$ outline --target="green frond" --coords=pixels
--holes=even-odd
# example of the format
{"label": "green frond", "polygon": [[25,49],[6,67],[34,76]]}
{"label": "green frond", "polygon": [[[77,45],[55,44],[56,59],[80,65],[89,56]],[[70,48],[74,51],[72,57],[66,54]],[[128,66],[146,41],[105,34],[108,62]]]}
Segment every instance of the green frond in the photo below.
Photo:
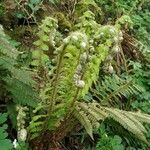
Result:
{"label": "green frond", "polygon": [[36,121],[40,119],[42,119],[48,116],[46,115],[37,115],[35,116],[34,116],[31,123]]}
{"label": "green frond", "polygon": [[5,34],[2,26],[0,26],[0,65],[2,69],[2,67],[5,68],[12,69],[10,68],[14,66],[13,65],[17,64],[16,60],[19,54],[19,53],[11,42],[10,38]]}
{"label": "green frond", "polygon": [[48,106],[41,103],[38,103],[37,107],[33,110],[34,115],[35,114],[42,110],[42,109],[46,109]]}
{"label": "green frond", "polygon": [[123,115],[127,116],[129,119],[133,121],[136,126],[144,133],[146,133],[146,130],[142,124],[138,119],[133,116],[128,114],[128,111],[127,113],[123,113]]}
{"label": "green frond", "polygon": [[[75,113],[75,117],[80,121],[78,122],[82,121],[81,125],[82,124],[85,127],[86,131],[91,129],[91,127],[92,125],[92,129],[93,129],[94,123],[95,120],[95,125],[98,121],[102,121],[106,119],[106,118],[110,118],[114,120],[124,127],[127,130],[132,133],[138,138],[143,141],[147,143],[146,136],[145,138],[145,133],[147,132],[145,128],[142,124],[142,122],[149,123],[150,115],[138,113],[135,113],[121,110],[114,108],[103,107],[98,104],[97,102],[89,103],[80,102],[76,102],[76,114],[77,112],[81,112],[81,114],[79,115],[84,114],[85,119],[81,119],[83,116],[81,117],[76,115]],[[89,124],[90,123],[91,126],[90,127]],[[88,117],[89,116],[91,117]],[[137,117],[138,116],[140,117]]]}
{"label": "green frond", "polygon": [[[74,112],[74,116],[78,119],[85,128],[88,134],[92,137],[92,131],[94,122],[100,120],[104,120],[108,115],[105,111],[93,104],[90,106],[82,103],[78,103],[78,107],[76,107],[76,102],[81,99],[87,94],[93,83],[95,83],[98,77],[101,62],[102,62],[111,51],[109,52],[114,44],[118,44],[118,42],[114,41],[114,36],[118,37],[120,31],[114,27],[109,25],[102,26],[95,21],[94,14],[90,11],[88,11],[83,14],[83,17],[79,18],[83,21],[79,23],[75,26],[79,29],[75,32],[73,32],[62,41],[59,47],[53,46],[55,55],[54,59],[55,65],[55,73],[52,73],[53,77],[50,81],[50,84],[47,84],[44,91],[41,94],[44,103],[48,104],[47,113],[48,117],[46,119],[44,123],[45,124],[44,128],[48,128],[49,130],[53,130],[60,126],[61,121],[70,113]],[[35,43],[37,49],[34,54],[35,60],[41,60],[41,58],[39,59],[48,49],[47,43],[44,41],[50,42],[51,46],[51,41],[47,41],[48,37],[52,30],[57,28],[57,22],[50,18],[46,18],[42,21],[41,29],[38,34],[39,38]],[[55,35],[52,34],[52,40],[55,43]],[[73,111],[78,108],[82,111]],[[95,27],[99,27],[98,28],[97,32]],[[86,22],[84,25],[84,20]]]}
{"label": "green frond", "polygon": [[40,135],[41,131],[43,130],[44,122],[44,121],[47,116],[48,115],[34,115],[31,122],[30,123],[28,127],[29,132],[31,133],[31,137],[29,138],[33,139]]}
{"label": "green frond", "polygon": [[100,67],[100,63],[104,60],[107,55],[109,47],[102,45],[100,45],[100,46],[96,48],[96,54],[92,56],[92,60],[88,63],[90,64],[87,64],[87,68],[86,71],[83,76],[83,79],[85,82],[86,83],[84,88],[83,89],[81,94],[83,98],[87,92],[88,94],[89,89],[94,81],[95,83],[96,81],[97,80]]}
{"label": "green frond", "polygon": [[97,103],[92,103],[88,105],[90,106],[89,107],[94,111],[100,116],[101,120],[103,120],[109,115],[104,111],[102,111],[104,110],[99,107],[97,106],[100,106],[95,104]]}
{"label": "green frond", "polygon": [[30,138],[31,140],[39,136],[42,130],[42,127],[41,126],[37,126],[37,127],[32,128],[34,129],[29,130],[31,134]]}
{"label": "green frond", "polygon": [[[75,84],[74,77],[76,70],[77,67],[79,62],[80,56],[86,49],[81,48],[80,44],[81,44],[84,40],[87,45],[87,38],[85,34],[78,32],[73,32],[72,34],[67,37],[64,41],[66,40],[66,43],[62,44],[62,46],[58,48],[59,54],[56,58],[55,57],[57,63],[56,68],[56,73],[53,79],[51,79],[55,82],[52,82],[51,86],[52,88],[49,94],[49,100],[48,102],[49,106],[48,110],[49,108],[48,114],[51,115],[48,120],[49,120],[50,123],[52,118],[52,120],[56,120],[53,118],[58,118],[58,120],[63,120],[64,117],[68,108],[69,108],[72,102],[73,100],[74,102],[74,97],[79,89]],[[56,110],[55,106],[58,107],[57,103],[63,105],[61,104],[65,104],[64,107],[62,107]],[[74,35],[75,36],[77,37],[77,41],[73,41],[72,39]]]}
{"label": "green frond", "polygon": [[92,132],[93,134],[93,129],[94,129],[96,125],[97,128],[97,124],[99,124],[98,120],[99,121],[101,120],[102,122],[105,118],[106,120],[107,115],[104,111],[97,108],[96,109],[96,105],[95,104],[91,104],[87,105],[89,104],[82,102],[76,102],[76,105],[74,113],[73,113],[77,120],[82,124],[86,131],[90,136],[91,137],[93,138]]}
{"label": "green frond", "polygon": [[[30,122],[30,126],[29,127],[32,133],[33,131],[34,133],[34,128],[36,128],[43,125],[43,122],[41,121],[37,122],[36,121],[33,125],[33,122]],[[42,128],[41,127],[41,129],[42,129]]]}
{"label": "green frond", "polygon": [[94,89],[93,87],[92,92],[98,96],[101,101],[105,103],[105,102],[109,101],[111,104],[112,99],[114,99],[114,101],[120,101],[118,100],[122,97],[126,97],[127,98],[131,95],[136,94],[141,91],[138,86],[139,85],[133,84],[135,83],[131,80],[127,81],[124,79],[122,79],[116,75],[111,75],[113,76],[106,76],[103,81],[97,82],[95,86],[96,88]]}
{"label": "green frond", "polygon": [[38,95],[36,91],[34,91],[33,87],[30,86],[26,84],[25,83],[18,80],[14,78],[10,78],[8,77],[3,80],[7,83],[7,90],[11,92],[12,96],[10,97],[12,97],[14,102],[18,104],[31,106],[34,107],[36,106],[38,101],[39,101],[38,99]]}
{"label": "green frond", "polygon": [[83,111],[75,110],[74,113],[74,115],[79,121],[83,126],[88,134],[89,134],[92,139],[93,139],[93,128],[91,122],[88,117],[86,113]]}
{"label": "green frond", "polygon": [[16,49],[15,46],[16,44],[17,46],[17,43],[11,40],[10,37],[5,34],[2,26],[0,26],[0,56],[6,56],[13,59],[17,59],[17,57],[19,53]]}
{"label": "green frond", "polygon": [[35,83],[32,78],[32,76],[31,72],[22,67],[22,68],[18,66],[17,58],[20,52],[17,50],[15,46],[17,45],[16,42],[12,41],[4,32],[2,26],[0,29],[0,70],[3,70],[3,74],[0,75],[0,82],[5,82],[6,86],[6,90],[10,92],[14,102],[19,104],[33,106],[31,107],[35,107],[38,101],[38,98],[36,90],[34,88],[36,84]]}
{"label": "green frond", "polygon": [[141,122],[145,123],[149,123],[150,125],[150,115],[138,112],[130,112],[128,113],[132,115],[139,120]]}
{"label": "green frond", "polygon": [[[142,126],[142,131],[141,129],[141,125],[139,121],[135,118],[132,116],[133,117],[128,117],[129,114],[127,112],[125,116],[123,112],[122,114],[122,111],[116,109],[104,108],[109,115],[109,117],[121,124],[123,127],[132,133],[137,137],[142,140],[142,141],[147,142],[145,136],[143,132],[144,126]],[[136,123],[137,121],[138,123],[138,124]],[[134,118],[133,120],[131,119]]]}
{"label": "green frond", "polygon": [[83,109],[85,113],[86,111],[86,113],[91,115],[92,116],[97,120],[103,120],[104,118],[104,116],[99,114],[94,110],[96,109],[91,108],[89,104],[89,106],[85,103],[81,102],[83,103],[77,102],[77,104],[76,102],[77,106],[81,108],[82,111]]}
{"label": "green frond", "polygon": [[44,52],[49,51],[50,48],[54,48],[55,46],[55,41],[54,41],[56,34],[56,30],[58,25],[57,24],[57,20],[54,20],[56,19],[50,17],[46,17],[46,18],[42,20],[42,24],[39,26],[39,30],[37,34],[38,36],[38,40],[34,42],[34,45],[37,47],[35,48],[37,49],[33,50],[32,55],[33,61],[30,63],[34,66],[40,66],[40,67],[44,65],[49,61],[49,59],[48,55]]}

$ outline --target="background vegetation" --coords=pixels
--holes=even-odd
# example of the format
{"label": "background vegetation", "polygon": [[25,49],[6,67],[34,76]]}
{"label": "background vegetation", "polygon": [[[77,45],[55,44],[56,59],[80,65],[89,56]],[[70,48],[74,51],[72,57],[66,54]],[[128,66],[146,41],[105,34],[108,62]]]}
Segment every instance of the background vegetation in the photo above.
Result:
{"label": "background vegetation", "polygon": [[11,150],[15,149],[20,150],[60,150],[128,150],[150,150],[150,134],[150,66],[150,0],[107,0],[103,1],[97,0],[14,0],[1,0],[0,3],[0,105],[0,146],[1,150]]}

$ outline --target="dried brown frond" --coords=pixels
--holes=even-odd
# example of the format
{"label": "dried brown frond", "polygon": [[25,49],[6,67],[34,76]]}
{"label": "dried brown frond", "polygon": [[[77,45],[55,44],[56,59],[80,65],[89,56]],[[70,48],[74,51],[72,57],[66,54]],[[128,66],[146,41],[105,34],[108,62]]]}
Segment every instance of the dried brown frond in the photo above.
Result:
{"label": "dried brown frond", "polygon": [[116,54],[116,59],[115,57],[116,63],[115,65],[114,63],[114,67],[117,72],[117,74],[119,74],[123,71],[122,70],[126,71],[126,73],[129,73],[130,68],[127,67],[129,67],[128,65],[128,61],[129,59],[134,60],[140,60],[140,62],[144,58],[141,51],[139,50],[143,47],[142,46],[139,41],[134,38],[133,35],[131,35],[125,30],[122,31],[123,35],[123,40],[120,44],[120,52]]}
{"label": "dried brown frond", "polygon": [[141,54],[142,55],[139,49],[139,42],[132,36],[125,31],[123,31],[123,40],[121,44],[122,48],[124,53],[127,58],[130,58],[134,60],[136,59],[136,60],[141,58]]}

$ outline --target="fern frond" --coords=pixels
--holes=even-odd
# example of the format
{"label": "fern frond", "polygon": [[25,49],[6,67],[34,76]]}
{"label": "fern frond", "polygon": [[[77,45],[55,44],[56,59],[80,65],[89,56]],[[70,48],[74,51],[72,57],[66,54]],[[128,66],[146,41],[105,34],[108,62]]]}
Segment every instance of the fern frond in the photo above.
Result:
{"label": "fern frond", "polygon": [[39,136],[43,128],[42,129],[44,122],[44,121],[47,116],[48,115],[37,115],[33,116],[32,120],[29,125],[28,128],[29,132],[31,133],[31,137],[29,138],[33,139],[38,136]]}
{"label": "fern frond", "polygon": [[0,75],[0,81],[3,81],[6,85],[6,90],[10,92],[12,96],[14,102],[19,104],[28,105],[34,107],[35,107],[38,101],[37,91],[35,89],[35,82],[33,81],[31,72],[26,70],[25,68],[17,67],[19,66],[17,60],[17,58],[20,52],[16,49],[16,42],[12,41],[4,32],[3,28],[0,28],[0,70],[4,70],[4,73]]}
{"label": "fern frond", "polygon": [[17,59],[17,57],[19,53],[19,51],[17,51],[15,47],[16,43],[17,42],[12,41],[9,36],[7,36],[4,32],[2,25],[0,28],[0,52],[1,56],[4,55],[2,56],[6,56],[13,59]]}
{"label": "fern frond", "polygon": [[150,115],[141,113],[139,112],[129,112],[129,113],[139,120],[141,122],[145,123],[149,123],[150,125]]}
{"label": "fern frond", "polygon": [[[147,132],[145,128],[142,124],[142,122],[149,123],[150,117],[150,115],[139,113],[135,113],[121,110],[114,108],[103,107],[101,106],[96,102],[91,103],[77,102],[76,104],[76,108],[78,111],[79,113],[81,110],[82,114],[86,115],[86,117],[82,120],[76,115],[75,114],[75,118],[76,116],[79,121],[82,121],[82,123],[81,123],[84,127],[86,126],[85,130],[90,130],[92,125],[92,130],[94,125],[93,120],[96,124],[100,119],[102,121],[106,119],[106,118],[110,118],[116,121],[121,125],[127,130],[134,134],[136,137],[143,141],[147,143],[147,142],[146,138],[144,134]],[[88,115],[93,116],[89,118],[87,117]],[[93,119],[93,118],[97,118],[94,121]],[[91,126],[89,126],[89,124],[90,122]],[[88,125],[86,124],[87,122],[88,124]],[[87,128],[90,127],[90,129]],[[88,119],[88,123],[87,121]],[[138,116],[140,117],[137,117]]]}
{"label": "fern frond", "polygon": [[[121,124],[124,128],[131,132],[137,137],[142,140],[142,141],[147,142],[145,136],[143,132],[143,128],[145,132],[146,131],[139,121],[135,118],[133,116],[129,117],[128,118],[129,114],[127,112],[125,116],[123,112],[122,114],[122,111],[115,109],[104,108],[109,115],[109,117]],[[138,123],[138,124],[136,123],[137,121]],[[133,120],[131,119],[134,118]],[[142,126],[142,131],[141,129]]]}
{"label": "fern frond", "polygon": [[34,122],[40,119],[47,117],[47,115],[37,115],[35,116],[34,116],[31,123],[31,125],[33,121]]}
{"label": "fern frond", "polygon": [[34,107],[37,105],[38,100],[38,96],[37,92],[33,89],[33,87],[26,84],[25,83],[18,80],[14,78],[10,78],[8,77],[3,80],[7,83],[7,90],[11,92],[12,96],[14,102],[18,104],[31,106]]}
{"label": "fern frond", "polygon": [[34,60],[30,63],[34,66],[39,66],[41,67],[45,65],[48,60],[49,62],[49,58],[48,56],[45,52],[49,50],[49,48],[54,48],[55,46],[55,42],[54,40],[56,35],[57,21],[58,20],[54,20],[56,19],[50,17],[46,17],[43,21],[42,19],[42,23],[39,27],[39,30],[37,34],[38,36],[38,40],[34,42],[34,44],[36,47],[36,49],[32,52],[32,56]]}
{"label": "fern frond", "polygon": [[85,103],[81,102],[83,103],[76,102],[78,103],[76,103],[78,106],[79,107],[83,110],[85,111],[83,112],[87,112],[86,113],[91,115],[92,116],[97,120],[103,120],[104,118],[104,117],[101,113],[101,115],[96,112],[95,109],[92,108],[92,110],[89,104],[89,106]]}
{"label": "fern frond", "polygon": [[96,124],[100,124],[97,122],[101,120],[103,121],[107,116],[107,115],[104,111],[97,108],[96,109],[96,105],[94,103],[92,104],[87,105],[89,104],[82,102],[81,102],[76,102],[76,105],[74,113],[73,113],[75,118],[80,122],[85,129],[86,131],[90,136],[91,137],[93,138],[93,130]]}
{"label": "fern frond", "polygon": [[128,115],[129,112],[125,113],[121,112],[124,113],[122,114],[126,116],[131,120],[132,120],[137,127],[144,133],[146,133],[146,130],[140,121],[133,116],[132,115]]}
{"label": "fern frond", "polygon": [[93,128],[91,122],[88,117],[86,113],[83,111],[75,110],[74,113],[74,115],[84,127],[86,131],[90,136],[93,140]]}
{"label": "fern frond", "polygon": [[112,98],[115,101],[119,101],[120,98],[124,97],[128,98],[131,95],[139,93],[141,91],[138,86],[139,85],[133,84],[135,83],[131,80],[127,81],[124,79],[122,79],[116,75],[112,75],[114,76],[109,77],[111,76],[106,76],[103,81],[97,82],[95,86],[96,88],[91,90],[95,95],[100,98],[102,102],[107,102],[108,100],[111,104]]}

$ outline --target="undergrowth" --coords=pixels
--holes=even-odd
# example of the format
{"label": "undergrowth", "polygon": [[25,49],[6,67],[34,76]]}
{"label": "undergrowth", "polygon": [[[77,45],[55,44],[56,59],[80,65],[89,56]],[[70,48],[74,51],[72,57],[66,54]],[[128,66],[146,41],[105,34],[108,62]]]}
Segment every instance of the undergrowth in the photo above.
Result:
{"label": "undergrowth", "polygon": [[[24,1],[13,0],[0,2],[0,23],[5,26],[0,26],[0,83],[1,87],[0,96],[0,126],[0,142],[2,146],[2,150],[9,149],[28,150],[26,149],[38,150],[65,149],[64,147],[71,149],[64,139],[74,137],[81,144],[74,149],[105,150],[122,150],[143,149],[148,150],[150,137],[150,120],[149,101],[150,95],[149,90],[150,82],[149,59],[150,61],[149,40],[149,6],[148,1],[139,0],[135,1],[128,0],[109,1],[108,0],[101,2],[97,0],[64,1],[38,0]],[[22,34],[26,43],[32,43],[29,45],[13,40],[14,31],[20,27],[28,27],[29,25],[30,30],[25,30]],[[27,31],[31,32],[28,36]],[[10,21],[15,19],[16,22]],[[75,132],[77,134],[71,135]]]}

